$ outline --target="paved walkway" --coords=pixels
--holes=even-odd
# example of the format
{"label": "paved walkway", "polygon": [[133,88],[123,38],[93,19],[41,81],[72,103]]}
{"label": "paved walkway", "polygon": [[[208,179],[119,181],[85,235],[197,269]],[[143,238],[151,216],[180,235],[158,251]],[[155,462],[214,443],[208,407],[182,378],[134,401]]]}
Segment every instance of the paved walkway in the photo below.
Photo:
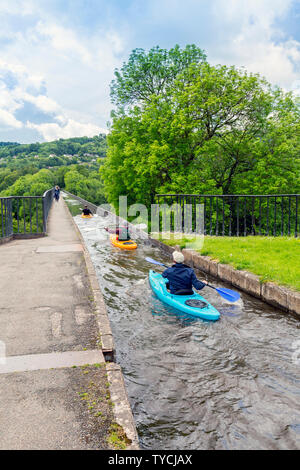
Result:
{"label": "paved walkway", "polygon": [[44,238],[25,240],[16,240],[0,246],[0,343],[0,351],[6,349],[6,359],[0,356],[0,449],[81,449],[108,448],[106,433],[113,419],[112,409],[107,398],[107,381],[103,354],[97,348],[99,332],[91,301],[91,292],[80,240],[68,215],[65,202],[54,203],[50,213],[48,236]]}

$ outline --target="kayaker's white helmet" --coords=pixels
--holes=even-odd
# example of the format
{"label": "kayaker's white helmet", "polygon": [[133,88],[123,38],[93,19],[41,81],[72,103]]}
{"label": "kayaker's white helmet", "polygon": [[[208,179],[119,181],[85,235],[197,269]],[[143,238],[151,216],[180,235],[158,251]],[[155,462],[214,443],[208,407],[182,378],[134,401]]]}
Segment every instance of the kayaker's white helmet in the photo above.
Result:
{"label": "kayaker's white helmet", "polygon": [[177,251],[174,251],[173,254],[173,260],[178,263],[183,263],[184,261],[184,256],[181,252]]}

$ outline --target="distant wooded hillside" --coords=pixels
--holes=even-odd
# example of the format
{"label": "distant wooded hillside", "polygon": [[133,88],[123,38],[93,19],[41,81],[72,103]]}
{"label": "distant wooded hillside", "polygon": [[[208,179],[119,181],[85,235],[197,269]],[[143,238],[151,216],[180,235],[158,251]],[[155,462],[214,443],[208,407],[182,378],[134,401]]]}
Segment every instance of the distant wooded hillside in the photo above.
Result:
{"label": "distant wooded hillside", "polygon": [[81,197],[97,204],[105,202],[102,179],[99,174],[99,167],[103,164],[106,154],[106,137],[103,133],[92,138],[84,137],[58,140],[52,142],[28,144],[9,143],[5,142],[0,143],[0,197],[13,195],[26,196],[35,196],[42,195],[44,191],[57,184],[61,187]]}
{"label": "distant wooded hillside", "polygon": [[100,158],[106,157],[106,138],[105,134],[101,134],[92,138],[82,137],[66,139],[60,139],[55,141],[42,143],[22,144],[7,142],[0,142],[0,168],[7,167],[5,168],[17,169],[31,165],[39,169],[81,163],[95,162]]}

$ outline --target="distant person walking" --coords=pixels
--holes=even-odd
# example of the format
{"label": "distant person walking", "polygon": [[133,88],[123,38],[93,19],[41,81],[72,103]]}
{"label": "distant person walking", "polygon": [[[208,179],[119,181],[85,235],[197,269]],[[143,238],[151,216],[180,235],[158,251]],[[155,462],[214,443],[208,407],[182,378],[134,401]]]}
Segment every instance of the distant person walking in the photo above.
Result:
{"label": "distant person walking", "polygon": [[54,197],[58,203],[59,200],[60,194],[60,189],[58,185],[55,186],[54,195]]}

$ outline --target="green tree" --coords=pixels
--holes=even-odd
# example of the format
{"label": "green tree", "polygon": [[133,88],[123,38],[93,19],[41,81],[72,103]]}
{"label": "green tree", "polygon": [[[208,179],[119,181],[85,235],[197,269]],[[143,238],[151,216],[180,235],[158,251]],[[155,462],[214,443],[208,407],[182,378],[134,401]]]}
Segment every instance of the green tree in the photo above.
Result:
{"label": "green tree", "polygon": [[177,76],[190,65],[204,62],[206,57],[203,51],[194,45],[187,45],[183,50],[177,45],[170,50],[162,49],[157,46],[153,48],[147,53],[141,48],[133,50],[127,63],[124,63],[120,71],[116,68],[115,73],[115,80],[112,81],[111,88],[111,94],[112,102],[122,107],[124,105],[133,105],[139,103],[150,103],[153,95],[159,96],[165,95]]}
{"label": "green tree", "polygon": [[65,183],[65,189],[71,193],[96,204],[100,204],[106,202],[104,195],[103,185],[99,177],[98,171],[92,172],[91,173],[85,168],[78,166],[77,168],[73,168],[69,171],[65,173],[64,179]]}
{"label": "green tree", "polygon": [[[108,142],[107,158],[101,170],[105,192],[109,202],[117,208],[119,195],[128,195],[129,203],[138,202],[149,204],[155,193],[208,193],[225,194],[236,192],[251,193],[280,192],[286,188],[295,191],[299,185],[299,109],[291,96],[271,87],[263,78],[234,67],[218,66],[213,67],[206,62],[193,63],[177,75],[163,95],[151,94],[141,107],[121,108],[114,114]],[[123,82],[119,92],[123,93]]]}
{"label": "green tree", "polygon": [[11,196],[15,195],[20,196],[40,196],[47,190],[54,186],[54,179],[53,174],[51,171],[43,169],[33,175],[29,174],[19,177],[11,186],[1,193],[1,196]]}

